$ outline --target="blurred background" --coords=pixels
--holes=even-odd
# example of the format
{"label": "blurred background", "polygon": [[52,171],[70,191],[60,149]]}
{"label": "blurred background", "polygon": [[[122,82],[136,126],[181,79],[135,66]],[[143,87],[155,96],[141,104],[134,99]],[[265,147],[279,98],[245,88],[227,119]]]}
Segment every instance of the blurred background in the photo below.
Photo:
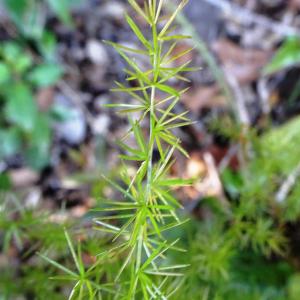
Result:
{"label": "blurred background", "polygon": [[[179,65],[191,60],[193,66],[202,66],[201,70],[187,75],[189,91],[182,97],[176,112],[190,111],[190,118],[196,123],[176,132],[191,157],[187,159],[177,153],[172,175],[198,178],[193,186],[180,189],[176,193],[191,221],[180,233],[194,265],[187,279],[186,294],[192,299],[300,299],[300,234],[299,230],[300,204],[300,118],[300,0],[191,0],[178,20],[177,30],[192,36],[191,40],[182,42],[173,49],[179,53],[192,46],[194,50],[174,63]],[[122,166],[118,157],[121,151],[116,143],[129,129],[127,117],[105,107],[106,103],[131,102],[129,96],[110,92],[116,80],[122,82],[126,80],[123,70],[127,64],[104,40],[116,42],[129,46],[138,47],[137,40],[124,19],[124,13],[129,9],[126,0],[1,0],[0,5],[0,299],[66,299],[70,286],[66,283],[48,279],[57,272],[35,253],[54,253],[55,259],[68,264],[68,248],[62,228],[67,227],[76,241],[84,243],[83,260],[88,266],[99,249],[102,238],[93,227],[90,209],[98,206],[101,197],[109,197],[113,192],[100,175],[117,178]],[[167,0],[164,8],[166,15],[176,4],[176,0]],[[172,84],[179,89],[184,85],[174,80]],[[139,27],[146,28],[143,20],[137,19]],[[133,163],[132,172],[137,169]]]}

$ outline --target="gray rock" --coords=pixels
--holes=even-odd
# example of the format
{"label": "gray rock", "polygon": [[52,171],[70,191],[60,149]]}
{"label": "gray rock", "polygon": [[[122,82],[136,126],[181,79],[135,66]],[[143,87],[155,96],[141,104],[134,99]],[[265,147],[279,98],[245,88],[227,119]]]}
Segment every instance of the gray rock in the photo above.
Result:
{"label": "gray rock", "polygon": [[109,58],[105,46],[100,41],[93,39],[92,39],[88,41],[86,47],[86,54],[89,59],[95,64],[97,65],[106,66],[108,63]]}
{"label": "gray rock", "polygon": [[76,145],[82,143],[86,135],[87,131],[86,123],[86,119],[84,114],[79,107],[74,106],[70,100],[61,94],[60,94],[56,97],[55,101],[57,105],[65,107],[65,110],[69,112],[66,117],[63,121],[57,123],[55,127],[56,131],[57,137],[63,140],[72,145]]}
{"label": "gray rock", "polygon": [[194,0],[190,0],[184,11],[186,18],[191,22],[202,39],[206,42],[211,42],[217,39],[221,29],[222,25],[222,21],[221,12],[217,8],[210,4],[204,1]]}
{"label": "gray rock", "polygon": [[108,1],[102,8],[102,13],[103,15],[112,19],[119,20],[123,19],[126,10],[125,5],[117,1]]}
{"label": "gray rock", "polygon": [[92,129],[94,134],[99,135],[105,135],[107,134],[110,123],[110,119],[108,115],[104,114],[100,115],[96,118],[93,120],[92,125]]}

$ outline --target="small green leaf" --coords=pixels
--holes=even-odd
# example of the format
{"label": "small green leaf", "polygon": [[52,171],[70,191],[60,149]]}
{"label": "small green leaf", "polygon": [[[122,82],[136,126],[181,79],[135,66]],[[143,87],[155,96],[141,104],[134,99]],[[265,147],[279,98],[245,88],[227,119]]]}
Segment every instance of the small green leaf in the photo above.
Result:
{"label": "small green leaf", "polygon": [[0,63],[0,84],[7,82],[10,78],[11,75],[9,67],[5,64],[4,63]]}
{"label": "small green leaf", "polygon": [[288,284],[288,289],[289,299],[294,300],[296,300],[300,298],[300,274],[298,273],[297,273],[290,277]]}
{"label": "small green leaf", "polygon": [[6,42],[0,49],[0,53],[3,57],[6,62],[10,65],[12,70],[18,73],[22,73],[26,71],[30,66],[32,66],[33,62],[32,58],[30,54],[25,52],[17,43],[11,42]]}
{"label": "small green leaf", "polygon": [[190,179],[172,178],[168,178],[170,179],[160,179],[157,184],[161,186],[177,187],[182,186],[188,186],[192,185],[194,180]]}
{"label": "small green leaf", "polygon": [[271,61],[264,70],[265,75],[266,74],[270,74],[281,70],[285,68],[291,67],[295,65],[300,63],[300,41],[299,37],[289,37],[285,42],[279,49]]}
{"label": "small green leaf", "polygon": [[51,108],[49,112],[50,114],[51,119],[58,122],[61,122],[65,121],[70,120],[73,118],[74,118],[74,113],[67,107],[61,104],[59,104],[55,103]]}
{"label": "small green leaf", "polygon": [[33,63],[32,57],[28,54],[24,53],[25,54],[19,55],[16,59],[15,57],[13,66],[14,70],[18,73],[23,73],[29,69],[29,67],[31,67]]}
{"label": "small green leaf", "polygon": [[6,6],[10,14],[13,18],[21,18],[25,12],[27,8],[28,2],[27,4],[27,0],[4,0]]}
{"label": "small green leaf", "polygon": [[120,158],[124,160],[131,161],[145,161],[146,159],[146,157],[144,156],[135,156],[123,155],[119,155]]}
{"label": "small green leaf", "polygon": [[11,180],[9,176],[10,175],[3,173],[5,174],[0,174],[0,192],[3,191],[9,191],[11,189],[12,185]]}
{"label": "small green leaf", "polygon": [[144,136],[142,132],[142,130],[139,123],[137,122],[133,123],[132,121],[131,123],[132,127],[135,138],[141,150],[145,153],[147,152],[147,147]]}
{"label": "small green leaf", "polygon": [[41,114],[37,116],[34,127],[32,131],[29,136],[29,141],[30,145],[25,154],[27,162],[32,168],[36,169],[40,169],[46,166],[49,162],[49,154],[51,143],[51,130],[50,126],[51,126],[50,122],[47,116]]}
{"label": "small green leaf", "polygon": [[15,154],[20,150],[21,146],[21,137],[20,132],[16,129],[18,128],[9,128],[11,129],[1,130],[0,133],[0,139],[1,143],[0,152],[0,159],[8,157]]}
{"label": "small green leaf", "polygon": [[1,46],[1,52],[5,60],[12,62],[20,55],[22,51],[19,45],[13,42],[8,42]]}
{"label": "small green leaf", "polygon": [[23,84],[19,83],[10,88],[7,92],[7,101],[5,109],[5,115],[7,120],[19,126],[26,131],[32,130],[34,126],[37,113],[37,108],[33,98],[33,96],[29,88]]}
{"label": "small green leaf", "polygon": [[70,2],[67,0],[47,0],[49,5],[51,8],[66,25],[72,25],[72,19],[70,13]]}
{"label": "small green leaf", "polygon": [[54,61],[54,60],[56,56],[56,52],[55,54],[57,42],[55,35],[51,32],[44,30],[38,44],[38,46],[43,56],[46,60],[50,61]]}
{"label": "small green leaf", "polygon": [[167,93],[173,96],[179,97],[180,95],[178,91],[171,87],[163,84],[156,84],[156,87],[162,91]]}
{"label": "small green leaf", "polygon": [[39,87],[45,87],[50,86],[56,83],[61,77],[63,73],[63,69],[59,66],[55,64],[43,64],[38,66],[28,75],[28,79],[34,84]]}

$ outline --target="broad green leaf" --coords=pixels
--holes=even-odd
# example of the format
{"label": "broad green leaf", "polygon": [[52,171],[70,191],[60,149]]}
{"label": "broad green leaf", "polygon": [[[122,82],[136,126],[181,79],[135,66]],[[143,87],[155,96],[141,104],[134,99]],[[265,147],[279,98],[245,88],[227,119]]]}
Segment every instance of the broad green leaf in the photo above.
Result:
{"label": "broad green leaf", "polygon": [[12,185],[11,180],[8,174],[4,173],[0,174],[0,192],[5,191],[9,191],[11,189]]}
{"label": "broad green leaf", "polygon": [[53,64],[43,64],[38,66],[28,75],[28,79],[34,84],[39,87],[45,87],[50,86],[56,83],[61,77],[63,73],[63,69],[59,65]]}
{"label": "broad green leaf", "polygon": [[21,33],[26,36],[31,38],[36,39],[40,38],[44,29],[45,20],[45,16],[42,11],[43,7],[41,1],[19,0],[4,0],[7,9],[12,19],[15,23]]}
{"label": "broad green leaf", "polygon": [[26,131],[31,131],[35,124],[37,113],[37,108],[35,103],[33,97],[32,93],[28,86],[21,83],[17,83],[8,90],[6,95],[7,101],[5,108],[5,116],[7,120],[19,126]]}
{"label": "broad green leaf", "polygon": [[16,57],[14,58],[13,63],[13,69],[18,73],[22,74],[26,71],[31,67],[33,63],[33,59],[32,58],[29,54],[25,53],[23,53]]}
{"label": "broad green leaf", "polygon": [[5,5],[8,10],[8,11],[13,18],[15,19],[19,19],[22,17],[26,10],[28,5],[27,0],[4,0]]}
{"label": "broad green leaf", "polygon": [[12,127],[8,129],[0,131],[0,139],[1,143],[0,152],[0,159],[2,159],[8,157],[17,153],[21,148],[21,137],[20,133],[17,129]]}
{"label": "broad green leaf", "polygon": [[300,63],[300,41],[299,37],[289,37],[279,49],[271,61],[264,70],[264,74],[269,74],[280,71],[280,70],[297,65]]}
{"label": "broad green leaf", "polygon": [[22,52],[22,50],[19,45],[13,42],[7,42],[2,45],[0,49],[1,49],[1,54],[3,55],[4,59],[10,62],[14,62],[14,61]]}
{"label": "broad green leaf", "polygon": [[57,41],[55,36],[52,32],[45,30],[44,30],[42,35],[40,39],[39,40],[38,46],[44,58],[48,61],[54,61],[56,56],[56,51]]}
{"label": "broad green leaf", "polygon": [[288,291],[289,299],[292,300],[298,300],[300,297],[300,274],[298,273],[296,273],[292,276],[291,276],[288,282]]}
{"label": "broad green leaf", "polygon": [[0,63],[0,84],[7,82],[10,78],[11,74],[9,67],[5,64],[4,63]]}
{"label": "broad green leaf", "polygon": [[49,5],[51,8],[66,25],[72,25],[72,19],[70,13],[70,2],[67,0],[47,0]]}
{"label": "broad green leaf", "polygon": [[70,120],[73,118],[74,118],[74,113],[67,107],[61,104],[57,103],[51,107],[49,114],[50,113],[51,120],[52,119],[57,122],[61,122],[65,121]]}
{"label": "broad green leaf", "polygon": [[32,58],[30,54],[24,51],[17,43],[11,42],[6,42],[8,43],[4,43],[0,49],[0,53],[3,57],[6,62],[11,66],[11,68],[14,72],[21,73],[25,72],[30,66],[32,66],[33,62]]}
{"label": "broad green leaf", "polygon": [[40,169],[49,163],[49,158],[50,160],[49,154],[51,142],[51,125],[49,120],[47,116],[39,114],[36,119],[34,128],[30,134],[29,139],[30,144],[29,148],[26,153],[26,159],[30,166],[36,169]]}

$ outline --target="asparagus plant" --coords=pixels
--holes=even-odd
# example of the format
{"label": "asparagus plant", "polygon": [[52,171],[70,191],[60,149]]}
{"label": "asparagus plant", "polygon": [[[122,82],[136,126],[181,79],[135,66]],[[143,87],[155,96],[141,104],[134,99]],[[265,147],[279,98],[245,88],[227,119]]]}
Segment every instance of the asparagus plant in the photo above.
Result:
{"label": "asparagus plant", "polygon": [[[175,90],[169,83],[171,79],[186,80],[181,74],[194,69],[188,66],[189,62],[174,67],[174,62],[193,49],[188,49],[175,54],[175,49],[179,41],[189,37],[175,33],[173,24],[176,16],[183,8],[187,4],[187,0],[182,1],[171,15],[166,18],[162,16],[163,0],[147,0],[142,7],[134,0],[128,0],[129,4],[140,18],[144,20],[151,32],[151,39],[147,38],[137,24],[130,16],[126,14],[126,21],[140,42],[141,49],[132,48],[119,44],[109,42],[126,62],[128,66],[126,70],[128,84],[117,82],[117,86],[114,91],[128,93],[135,102],[131,104],[125,103],[108,105],[128,115],[130,123],[130,129],[125,136],[119,143],[124,153],[121,157],[125,165],[122,179],[127,186],[119,184],[107,179],[110,184],[122,194],[122,200],[105,201],[108,207],[105,211],[111,213],[94,221],[104,229],[114,233],[114,239],[115,245],[101,256],[117,256],[122,258],[122,265],[114,281],[121,283],[121,289],[124,299],[169,299],[179,286],[176,278],[183,275],[183,270],[188,265],[176,265],[168,264],[168,252],[173,250],[184,251],[177,246],[178,240],[168,240],[165,233],[186,222],[178,217],[176,212],[181,206],[172,193],[174,188],[190,184],[192,180],[168,177],[168,173],[174,162],[173,155],[176,150],[187,156],[189,156],[180,144],[179,138],[173,132],[180,127],[190,125],[191,121],[187,118],[187,111],[177,114],[173,111],[185,90]],[[137,62],[135,56],[144,56],[148,61],[149,66],[144,67]],[[130,174],[128,164],[134,163],[138,164],[136,174]],[[126,140],[133,136],[137,146],[129,145]],[[159,152],[159,158],[154,161],[154,151]],[[111,223],[112,219],[120,225],[119,227]]]}

